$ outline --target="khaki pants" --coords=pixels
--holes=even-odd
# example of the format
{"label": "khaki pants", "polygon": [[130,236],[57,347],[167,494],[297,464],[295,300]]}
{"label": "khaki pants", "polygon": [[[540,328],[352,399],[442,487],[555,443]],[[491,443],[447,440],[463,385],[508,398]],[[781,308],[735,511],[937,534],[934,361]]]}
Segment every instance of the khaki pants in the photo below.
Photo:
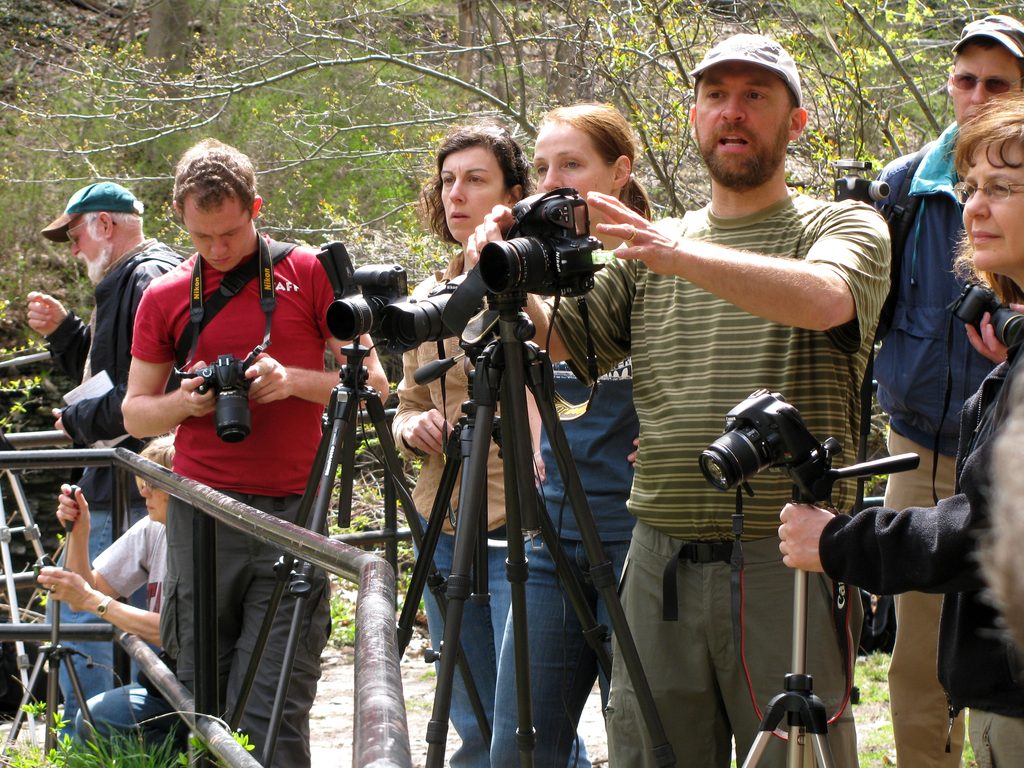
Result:
{"label": "khaki pants", "polygon": [[1024,719],[1005,716],[972,708],[969,718],[969,730],[971,742],[979,768],[1013,768],[1024,764]]}
{"label": "khaki pants", "polygon": [[[953,768],[959,765],[964,739],[963,713],[956,718],[951,735],[951,752],[944,752],[949,728],[948,705],[945,693],[937,678],[937,644],[942,595],[912,592],[896,596],[897,629],[895,645],[888,676],[890,703],[898,765],[902,768]],[[890,475],[885,497],[885,507],[899,510],[913,506],[933,506],[932,487],[933,452],[890,430],[888,446],[891,455],[910,452],[920,455],[920,465],[916,470]],[[940,454],[935,480],[935,491],[940,499],[953,495],[955,476],[955,459]]]}
{"label": "khaki pants", "polygon": [[[759,729],[760,717],[752,703],[751,688],[762,715],[771,697],[783,690],[784,675],[791,670],[794,571],[783,566],[776,536],[744,543],[743,667],[739,664],[733,638],[729,564],[721,563],[698,564],[679,561],[676,579],[679,600],[677,621],[662,620],[662,579],[666,562],[676,556],[681,543],[640,522],[636,523],[620,587],[623,608],[677,764],[689,768],[729,768],[734,742],[739,765],[743,762]],[[829,718],[841,708],[846,680],[830,613],[831,583],[822,573],[808,575],[807,672],[813,675],[814,693],[822,698]],[[610,694],[606,712],[609,742],[609,766],[635,768],[656,765],[632,683],[622,662],[616,637]],[[856,736],[852,711],[848,703],[838,721],[829,727],[828,738],[837,768],[857,767]],[[762,768],[781,768],[787,764],[787,745],[773,736],[759,764]],[[850,625],[860,628],[860,600],[850,602]],[[814,765],[810,740],[804,751],[804,765]]]}

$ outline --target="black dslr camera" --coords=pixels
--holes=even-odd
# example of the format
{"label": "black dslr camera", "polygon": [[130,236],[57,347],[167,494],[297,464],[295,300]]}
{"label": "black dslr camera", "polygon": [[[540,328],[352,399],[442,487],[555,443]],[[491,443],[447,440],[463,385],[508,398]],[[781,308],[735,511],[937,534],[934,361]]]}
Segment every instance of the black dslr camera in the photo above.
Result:
{"label": "black dslr camera", "polygon": [[706,480],[719,490],[727,490],[750,480],[753,476],[770,467],[785,467],[791,472],[798,471],[813,485],[815,476],[822,475],[831,467],[831,456],[841,449],[835,438],[828,438],[824,444],[818,442],[807,429],[797,409],[784,401],[781,395],[764,390],[757,390],[726,414],[724,433],[699,455],[699,465]]}
{"label": "black dslr camera", "polygon": [[356,269],[352,276],[353,284],[360,289],[362,295],[334,300],[326,312],[326,323],[333,336],[340,340],[351,340],[365,333],[371,333],[378,327],[384,308],[395,301],[407,299],[408,293],[405,269],[399,265],[368,265]]}
{"label": "black dslr camera", "polygon": [[589,218],[586,203],[572,188],[562,188],[523,199],[512,208],[515,220],[506,240],[487,243],[481,250],[479,267],[481,276],[487,288],[494,293],[504,293],[518,289],[529,293],[557,296],[576,296],[584,294],[594,286],[594,275],[604,264],[594,264],[592,253],[602,247],[601,242],[589,234]]}
{"label": "black dslr camera", "polygon": [[387,349],[402,352],[413,349],[427,341],[437,341],[457,335],[443,321],[442,316],[450,298],[462,283],[465,276],[461,276],[452,280],[439,284],[423,299],[410,299],[387,304],[382,311],[378,331],[378,342],[382,342]]}
{"label": "black dslr camera", "polygon": [[1006,347],[1014,346],[1024,338],[1024,315],[1016,312],[1000,301],[994,292],[988,287],[977,284],[968,284],[950,307],[954,315],[963,322],[974,326],[981,333],[980,324],[985,312],[989,312],[996,337]]}
{"label": "black dslr camera", "polygon": [[196,391],[203,393],[212,390],[216,396],[214,419],[217,436],[229,443],[239,442],[249,435],[251,428],[251,416],[248,403],[248,392],[251,381],[243,375],[253,361],[263,350],[262,344],[244,360],[240,360],[232,355],[220,355],[213,364],[185,376],[189,378],[197,377],[203,379]]}
{"label": "black dslr camera", "polygon": [[889,196],[890,188],[886,182],[864,178],[861,174],[872,170],[872,163],[850,160],[839,160],[832,162],[838,173],[844,174],[837,177],[834,183],[834,200],[839,201],[851,199],[870,205],[882,200]]}
{"label": "black dslr camera", "polygon": [[766,468],[784,468],[794,483],[794,501],[811,503],[830,500],[832,487],[838,479],[904,471],[918,467],[919,457],[911,453],[865,462],[840,469],[832,469],[832,458],[842,450],[836,438],[829,437],[822,443],[818,442],[806,427],[798,410],[786,402],[780,394],[758,389],[726,414],[725,432],[699,455],[699,465],[706,480],[714,487],[724,491],[746,482]]}

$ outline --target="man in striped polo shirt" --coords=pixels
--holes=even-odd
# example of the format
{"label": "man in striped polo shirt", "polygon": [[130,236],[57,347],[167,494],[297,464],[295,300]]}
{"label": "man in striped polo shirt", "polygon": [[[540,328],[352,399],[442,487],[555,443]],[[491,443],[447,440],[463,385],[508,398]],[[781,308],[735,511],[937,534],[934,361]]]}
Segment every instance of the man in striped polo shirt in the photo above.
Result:
{"label": "man in striped polo shirt", "polygon": [[[800,136],[807,122],[795,62],[774,40],[754,35],[735,35],[713,48],[694,71],[696,97],[690,121],[711,177],[711,204],[680,219],[651,224],[609,197],[591,193],[587,202],[605,217],[597,230],[626,240],[618,260],[596,274],[596,287],[587,295],[599,369],[606,370],[631,353],[641,437],[630,507],[637,520],[620,590],[625,611],[675,755],[688,766],[728,766],[733,748],[741,759],[748,752],[769,699],[782,689],[784,674],[791,669],[793,577],[782,564],[776,531],[779,510],[791,497],[791,483],[784,473],[761,473],[750,481],[755,497],[743,499],[742,568],[730,562],[735,543],[731,520],[737,497],[714,490],[702,477],[696,457],[722,432],[724,414],[759,387],[783,394],[800,412],[813,436],[838,438],[852,461],[858,417],[858,393],[877,317],[888,288],[889,240],[885,223],[873,210],[856,202],[822,202],[791,191],[785,181],[785,148]],[[815,573],[810,579],[807,666],[830,717],[842,711],[829,733],[837,766],[857,765],[856,736],[846,700],[846,663],[831,616],[832,583]],[[611,765],[655,765],[651,747],[628,674],[616,654],[607,714]],[[551,339],[551,358],[569,360],[580,377],[586,377],[586,331],[575,302],[562,302]],[[477,234],[479,239],[499,237],[510,216],[496,212]],[[773,739],[760,765],[783,766],[787,757],[785,744]],[[548,312],[532,297],[529,311],[545,339]],[[834,500],[840,509],[851,507],[853,484],[837,486]]]}

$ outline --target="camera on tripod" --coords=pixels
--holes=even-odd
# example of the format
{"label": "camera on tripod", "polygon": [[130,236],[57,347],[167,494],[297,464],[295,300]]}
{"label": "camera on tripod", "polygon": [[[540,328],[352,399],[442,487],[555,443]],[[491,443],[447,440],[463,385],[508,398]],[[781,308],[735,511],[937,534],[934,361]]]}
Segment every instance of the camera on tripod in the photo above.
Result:
{"label": "camera on tripod", "polygon": [[836,201],[851,199],[869,204],[883,200],[889,196],[890,188],[886,182],[864,178],[863,174],[872,169],[872,163],[843,159],[832,162],[838,173],[844,174],[836,178],[834,185],[834,196]]}
{"label": "camera on tripod", "polygon": [[972,326],[980,333],[980,324],[985,312],[990,313],[991,321],[996,336],[1000,343],[1007,347],[1013,346],[1024,339],[1024,315],[1013,310],[999,300],[995,293],[986,286],[978,284],[969,284],[950,307],[955,317]]}
{"label": "camera on tripod", "polygon": [[230,443],[240,442],[251,433],[251,415],[248,402],[248,392],[251,381],[245,377],[245,372],[252,364],[256,357],[264,351],[265,345],[259,345],[242,361],[232,355],[218,355],[216,363],[188,374],[183,374],[183,378],[201,378],[202,382],[196,390],[202,394],[212,390],[216,396],[214,422],[217,436],[224,441]]}
{"label": "camera on tripod", "polygon": [[798,410],[786,402],[780,394],[758,389],[726,414],[724,433],[699,455],[699,464],[706,481],[723,492],[746,482],[764,469],[779,467],[787,468],[797,484],[807,483],[810,488],[830,469],[832,456],[841,450],[837,441],[830,437],[820,444],[806,427]]}
{"label": "camera on tripod", "polygon": [[601,242],[590,235],[588,209],[585,201],[573,188],[561,188],[523,199],[511,209],[515,220],[506,240],[487,243],[480,251],[480,273],[487,288],[494,293],[505,293],[517,289],[530,293],[556,296],[579,296],[590,290],[594,284],[594,274],[604,266],[593,261],[592,254],[603,246]]}
{"label": "camera on tripod", "polygon": [[387,304],[383,309],[378,329],[379,341],[391,350],[404,351],[411,350],[428,341],[437,341],[457,335],[443,321],[442,315],[450,299],[463,281],[463,275],[452,280],[441,283],[434,287],[427,296],[421,299],[412,298]]}
{"label": "camera on tripod", "polygon": [[397,265],[368,265],[356,269],[352,276],[353,285],[361,290],[361,294],[335,300],[329,307],[326,314],[326,323],[333,336],[342,340],[354,339],[363,334],[372,334],[379,326],[385,307],[397,301],[406,301],[408,294],[406,274],[404,268]]}
{"label": "camera on tripod", "polygon": [[754,392],[726,414],[726,430],[699,455],[699,465],[705,478],[712,486],[724,491],[746,482],[764,469],[784,468],[794,483],[794,501],[811,503],[830,500],[833,485],[839,479],[905,471],[918,466],[919,457],[912,453],[883,458],[836,469],[831,466],[833,456],[841,452],[841,446],[835,438],[829,437],[819,443],[809,431],[798,410],[777,393],[762,389]]}

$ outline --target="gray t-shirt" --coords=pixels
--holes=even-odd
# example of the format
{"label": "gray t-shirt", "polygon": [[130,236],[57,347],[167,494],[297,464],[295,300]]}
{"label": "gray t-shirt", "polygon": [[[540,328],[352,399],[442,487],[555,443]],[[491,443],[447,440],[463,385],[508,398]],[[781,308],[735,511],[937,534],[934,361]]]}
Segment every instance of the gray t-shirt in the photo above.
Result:
{"label": "gray t-shirt", "polygon": [[147,516],[135,524],[94,560],[94,569],[122,596],[130,595],[143,585],[147,585],[147,609],[159,613],[162,599],[162,586],[166,572],[166,530],[163,524],[155,522]]}

